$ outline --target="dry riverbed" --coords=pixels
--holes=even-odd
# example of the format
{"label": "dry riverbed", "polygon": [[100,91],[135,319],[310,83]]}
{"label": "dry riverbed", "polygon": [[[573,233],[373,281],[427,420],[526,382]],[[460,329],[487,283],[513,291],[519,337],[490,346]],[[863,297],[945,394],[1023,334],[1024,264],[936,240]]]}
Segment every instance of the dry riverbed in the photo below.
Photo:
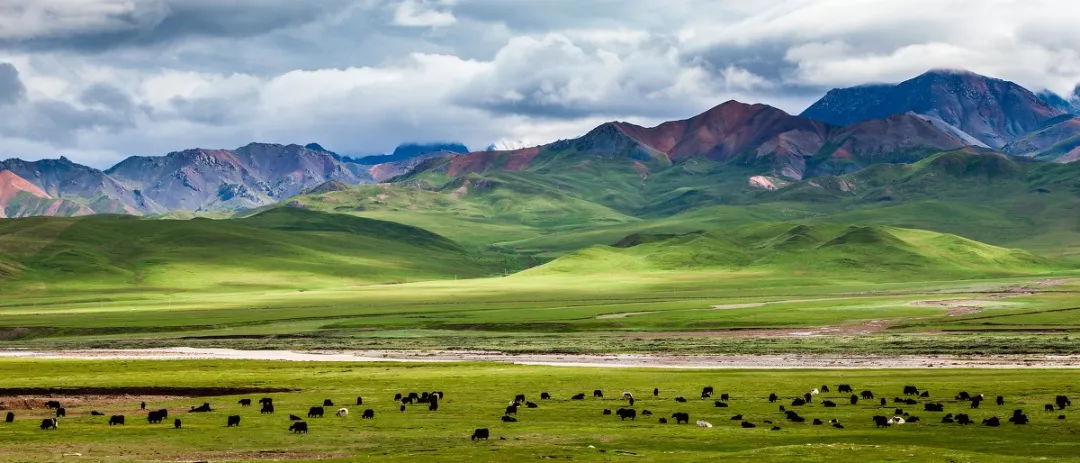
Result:
{"label": "dry riverbed", "polygon": [[62,359],[75,360],[193,360],[197,359],[350,362],[498,362],[528,365],[588,367],[672,368],[689,369],[904,369],[930,368],[1080,368],[1080,355],[908,355],[894,356],[872,355],[823,355],[801,354],[765,355],[670,355],[648,354],[574,355],[562,354],[511,354],[483,351],[381,351],[377,350],[355,351],[312,351],[164,348],[128,350],[71,350],[49,351],[11,350],[0,351],[0,358]]}

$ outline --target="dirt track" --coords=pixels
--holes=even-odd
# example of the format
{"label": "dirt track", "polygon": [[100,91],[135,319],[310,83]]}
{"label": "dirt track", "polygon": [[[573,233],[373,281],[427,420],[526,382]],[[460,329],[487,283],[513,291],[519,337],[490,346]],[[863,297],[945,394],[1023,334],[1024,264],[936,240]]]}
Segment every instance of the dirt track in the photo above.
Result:
{"label": "dirt track", "polygon": [[167,348],[163,349],[122,350],[25,351],[14,350],[0,351],[0,357],[16,358],[96,360],[117,359],[134,360],[226,359],[241,360],[354,362],[500,362],[527,365],[590,367],[621,367],[699,369],[908,369],[934,368],[1080,368],[1080,355],[916,356],[888,356],[856,355],[848,356],[791,354],[783,355],[708,355],[696,356],[633,354],[586,355],[538,354],[519,355],[480,351],[315,351],[307,352],[263,350],[245,351],[226,349]]}

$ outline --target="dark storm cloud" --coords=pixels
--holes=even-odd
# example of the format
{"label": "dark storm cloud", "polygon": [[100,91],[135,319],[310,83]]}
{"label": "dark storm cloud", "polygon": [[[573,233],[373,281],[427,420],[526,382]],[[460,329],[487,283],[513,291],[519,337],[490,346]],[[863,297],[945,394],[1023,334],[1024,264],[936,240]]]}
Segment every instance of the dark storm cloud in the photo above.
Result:
{"label": "dark storm cloud", "polygon": [[163,114],[154,113],[156,119],[178,118],[184,120],[197,123],[211,125],[237,124],[250,115],[252,109],[258,102],[258,93],[249,92],[225,97],[174,97],[169,100],[170,112]]}
{"label": "dark storm cloud", "polygon": [[108,108],[114,111],[125,112],[131,111],[134,106],[131,96],[126,93],[122,90],[112,85],[101,83],[96,83],[91,85],[82,91],[79,96],[79,100],[83,105]]}
{"label": "dark storm cloud", "polygon": [[0,124],[0,132],[26,139],[55,142],[71,142],[78,131],[85,130],[103,130],[114,133],[120,130],[135,127],[134,115],[129,109],[115,110],[108,108],[82,108],[63,101],[47,99],[27,103],[20,108],[21,116],[11,122],[21,122],[14,127],[8,126],[6,131],[4,125]]}
{"label": "dark storm cloud", "polygon": [[1058,0],[641,0],[0,0],[0,61],[19,63],[21,75],[10,65],[0,65],[0,145],[30,147],[38,157],[62,152],[76,159],[81,151],[93,159],[169,151],[194,146],[238,146],[252,141],[323,142],[342,152],[383,152],[404,141],[432,139],[460,140],[470,145],[537,143],[583,134],[597,124],[612,119],[646,123],[685,118],[729,99],[772,105],[798,113],[831,87],[907,79],[935,67],[954,67],[1013,80],[1036,91],[1046,87],[1067,94],[1080,78],[1080,7],[1063,8]]}
{"label": "dark storm cloud", "polygon": [[18,70],[13,65],[9,63],[0,62],[0,105],[12,105],[24,99],[26,95],[26,89],[19,76]]}
{"label": "dark storm cloud", "polygon": [[[342,12],[357,1],[353,0],[328,0],[308,1],[286,0],[135,0],[129,3],[112,0],[19,0],[6,7],[0,5],[0,11],[13,21],[21,19],[26,22],[17,30],[0,33],[0,48],[10,49],[88,51],[101,52],[117,48],[146,46],[172,42],[192,37],[240,38],[257,36],[306,24]],[[93,8],[94,4],[101,4],[101,8]]]}
{"label": "dark storm cloud", "polygon": [[97,129],[116,131],[133,127],[139,111],[130,96],[114,86],[103,84],[90,85],[79,94],[79,105],[50,98],[28,99],[17,69],[9,63],[0,63],[0,104],[9,106],[4,117],[0,121],[0,135],[9,135],[31,140],[56,141],[71,140],[76,132],[87,129]]}

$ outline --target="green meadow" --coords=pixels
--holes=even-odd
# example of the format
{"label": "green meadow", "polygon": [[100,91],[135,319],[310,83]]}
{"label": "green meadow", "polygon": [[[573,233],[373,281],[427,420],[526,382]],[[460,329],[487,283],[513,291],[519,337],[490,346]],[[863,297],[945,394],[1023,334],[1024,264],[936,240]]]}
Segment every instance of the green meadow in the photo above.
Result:
{"label": "green meadow", "polygon": [[[1003,371],[991,370],[863,370],[717,371],[540,367],[485,364],[412,364],[204,361],[45,361],[0,359],[4,387],[103,388],[91,393],[23,395],[32,402],[49,397],[61,401],[67,412],[57,430],[41,431],[37,426],[50,410],[15,408],[16,422],[0,425],[0,459],[7,461],[323,461],[511,461],[534,460],[591,461],[948,461],[1075,461],[1080,452],[1075,406],[1048,414],[1042,408],[1060,394],[1076,396],[1078,372],[1066,370]],[[201,388],[285,388],[294,392],[272,393],[252,392],[211,397],[151,396],[137,390],[157,386]],[[395,393],[443,391],[444,397],[435,413],[420,403],[400,412]],[[847,395],[835,392],[840,383],[887,398],[887,407],[868,399],[851,406]],[[878,429],[870,419],[876,415],[895,416],[897,407],[922,421]],[[515,423],[501,422],[507,403],[520,393],[539,408],[520,408]],[[632,392],[638,418],[624,421],[601,412],[629,406],[621,393]],[[906,384],[930,393],[916,405],[894,404]],[[148,424],[138,404],[145,400],[149,409],[169,409],[169,417],[164,424]],[[705,385],[732,396],[726,409],[698,396]],[[259,404],[243,409],[238,399],[274,398],[275,414],[259,414]],[[824,384],[832,388],[801,408],[790,406],[792,399]],[[977,411],[952,397],[962,390],[989,398]],[[309,434],[289,434],[289,413],[303,417],[310,427]],[[977,423],[967,426],[941,423],[944,414],[968,413]],[[323,418],[305,418],[309,407],[322,405],[326,398],[336,403]],[[1004,422],[1016,410],[1023,410],[1032,421],[1024,426]],[[777,410],[782,403],[807,420],[793,423]],[[475,442],[469,439],[475,428],[489,428],[491,440]],[[691,424],[674,424],[670,417],[675,412],[690,413]],[[209,401],[215,412],[187,413],[188,408]],[[944,403],[945,412],[924,412],[923,403]],[[982,426],[981,420],[995,415],[1003,420],[1001,427]],[[125,426],[108,426],[108,416],[125,414]],[[240,427],[226,428],[226,416],[241,415]],[[348,418],[332,416],[339,406],[349,408]],[[744,430],[735,414],[758,427]],[[375,410],[375,419],[360,419],[364,409]],[[108,388],[127,388],[124,394],[108,394]],[[568,400],[577,393],[586,393],[586,401]],[[770,392],[782,397],[776,404],[767,401]],[[826,423],[837,419],[845,428],[835,429]],[[712,428],[696,427],[698,419],[712,423]],[[839,404],[834,409],[822,406],[824,399]],[[182,429],[173,429],[172,419],[182,419]],[[605,398],[592,398],[594,389],[602,389]],[[998,394],[1006,399],[1003,407],[993,403]],[[550,392],[552,400],[539,400],[540,392]],[[666,417],[673,423],[659,424],[659,417]],[[813,426],[814,417],[827,424]]]}
{"label": "green meadow", "polygon": [[[0,280],[0,337],[8,347],[137,347],[176,346],[267,348],[479,348],[518,352],[842,352],[846,349],[869,352],[1075,352],[1067,333],[1080,327],[1075,264],[1069,259],[987,244],[955,235],[906,228],[763,220],[689,232],[665,233],[641,232],[554,256],[461,244],[417,227],[348,215],[281,207],[237,219],[170,221],[100,216],[70,219],[18,219],[0,223],[0,257],[5,272]],[[886,342],[858,342],[866,336]]]}
{"label": "green meadow", "polygon": [[[555,159],[541,160],[533,170],[448,177],[432,171],[388,185],[317,189],[276,207],[211,218],[185,213],[144,219],[116,216],[0,220],[0,348],[39,350],[185,347],[263,350],[478,350],[520,354],[776,354],[958,356],[1080,355],[1080,263],[1075,259],[1080,211],[1070,169],[946,152],[910,166],[877,166],[857,173],[793,183],[774,191],[749,191],[743,170],[701,161],[657,174],[647,184],[627,165],[584,164],[554,173]],[[0,425],[0,461],[401,461],[706,461],[1072,461],[1080,452],[1072,409],[1051,413],[1041,411],[1058,394],[1078,395],[1074,370],[945,369],[897,370],[692,370],[521,366],[497,363],[325,363],[238,361],[9,360],[0,359],[0,400],[17,415],[15,423]],[[873,401],[849,405],[846,394],[828,393],[798,411],[804,418],[838,419],[845,429],[790,422],[765,397],[776,391],[785,403],[815,387],[845,383],[890,399],[885,409]],[[921,411],[924,401],[942,401],[950,414],[970,410],[953,395],[963,390],[1007,399],[971,412],[976,425],[941,424],[941,413]],[[877,430],[870,417],[895,413],[891,399],[912,383],[932,394],[904,410],[923,421]],[[310,419],[311,433],[293,436],[287,419],[329,399],[352,410],[349,416]],[[394,392],[445,391],[437,413],[415,405],[400,413]],[[520,413],[516,424],[500,421],[506,403],[519,392],[536,401],[541,391],[554,397]],[[56,431],[38,430],[44,399],[62,400],[69,411]],[[290,389],[275,392],[148,394],[151,387]],[[656,414],[625,423],[601,412],[627,405],[618,396],[633,391],[637,410]],[[239,398],[273,396],[278,412],[270,416],[236,404]],[[1032,418],[1028,425],[981,426],[982,418],[1006,418],[1019,408]],[[135,405],[145,400],[152,409],[169,408],[170,421],[150,426]],[[712,423],[713,428],[658,423],[678,410]],[[698,398],[703,385],[734,396],[728,409]],[[128,416],[127,425],[110,427],[91,411]],[[606,399],[568,400],[571,395],[603,388]],[[490,428],[492,440],[474,443],[467,438],[475,428]],[[218,410],[208,414],[185,413],[206,400]],[[241,414],[241,427],[225,428],[227,415]],[[374,421],[359,418],[366,407],[377,411]],[[737,413],[758,427],[742,429]],[[3,388],[68,388],[47,392]],[[174,417],[183,419],[183,430],[170,428]],[[825,398],[841,405],[826,410]]]}

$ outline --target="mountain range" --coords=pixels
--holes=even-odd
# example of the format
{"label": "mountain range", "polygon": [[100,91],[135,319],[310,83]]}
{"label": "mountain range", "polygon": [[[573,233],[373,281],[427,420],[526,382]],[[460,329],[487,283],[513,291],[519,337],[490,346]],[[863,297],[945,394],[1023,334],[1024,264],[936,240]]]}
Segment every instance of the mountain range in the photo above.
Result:
{"label": "mountain range", "polygon": [[[1075,116],[1078,99],[1030,91],[1014,83],[961,71],[934,70],[898,84],[876,84],[831,90],[798,116],[770,106],[729,101],[688,119],[645,127],[626,122],[607,122],[581,137],[528,148],[470,152],[461,144],[402,145],[393,154],[358,158],[339,155],[317,144],[297,145],[254,143],[235,149],[191,149],[160,156],[133,156],[103,171],[74,163],[65,158],[29,162],[13,158],[2,162],[0,213],[7,217],[109,213],[152,215],[174,211],[231,212],[273,205],[328,183],[351,185],[389,181],[462,195],[503,182],[511,188],[541,190],[592,198],[618,212],[674,213],[689,207],[727,202],[747,188],[772,191],[791,183],[821,177],[855,173],[879,164],[911,164],[944,151],[963,150],[978,154],[994,153],[1060,163],[1080,160],[1080,117]],[[527,177],[492,178],[490,172],[529,173]]]}
{"label": "mountain range", "polygon": [[910,112],[934,119],[948,125],[950,130],[962,131],[987,147],[999,149],[1066,112],[1052,105],[1032,92],[1012,82],[978,75],[969,71],[932,71],[895,85],[870,85],[832,90],[802,113],[806,117],[837,125],[846,125],[873,119],[881,119],[891,115]]}
{"label": "mountain range", "polygon": [[[236,149],[192,149],[170,153],[164,156],[132,156],[104,171],[74,163],[64,157],[54,160],[26,161],[15,159],[0,161],[5,198],[1,206],[6,217],[42,215],[68,216],[101,213],[152,215],[181,210],[192,211],[232,211],[273,204],[329,181],[338,181],[354,184],[380,182],[405,172],[421,160],[433,156],[447,156],[467,151],[462,145],[436,144],[432,145],[410,144],[401,146],[394,154],[353,159],[329,151],[314,143],[308,146],[253,143]],[[45,207],[40,193],[64,206]],[[17,190],[26,194],[13,194]]]}

